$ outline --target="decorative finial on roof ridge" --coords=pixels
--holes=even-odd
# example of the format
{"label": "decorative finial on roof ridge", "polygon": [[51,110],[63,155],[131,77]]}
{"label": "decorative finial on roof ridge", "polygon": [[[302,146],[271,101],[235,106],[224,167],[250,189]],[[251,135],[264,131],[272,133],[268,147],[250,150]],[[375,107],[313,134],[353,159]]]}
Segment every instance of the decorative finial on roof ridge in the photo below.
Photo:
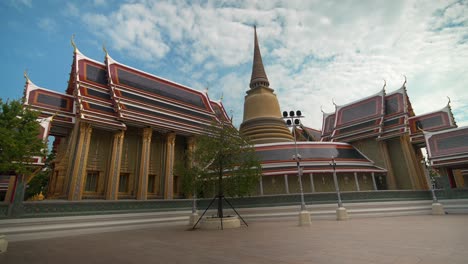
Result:
{"label": "decorative finial on roof ridge", "polygon": [[332,102],[335,107],[337,107],[337,105],[334,100],[334,98],[332,98]]}
{"label": "decorative finial on roof ridge", "polygon": [[108,57],[108,52],[105,46],[105,43],[104,45],[103,43],[102,48],[105,54],[105,57]]}
{"label": "decorative finial on roof ridge", "polygon": [[450,107],[451,100],[449,96],[447,96],[448,100],[447,106],[449,110],[449,113],[452,119],[455,126],[457,126],[455,118],[452,112],[451,105]]}
{"label": "decorative finial on roof ridge", "polygon": [[385,89],[386,85],[386,80],[384,79],[383,78],[384,84],[382,89]]}
{"label": "decorative finial on roof ridge", "polygon": [[323,114],[325,114],[324,110],[323,112],[323,107],[324,106],[320,105],[320,109]]}
{"label": "decorative finial on roof ridge", "polygon": [[224,95],[225,94],[221,93],[221,96],[219,101],[222,102]]}
{"label": "decorative finial on roof ridge", "polygon": [[77,51],[77,47],[74,40],[75,36],[75,34],[72,34],[71,41],[71,45],[73,46],[75,54]]}
{"label": "decorative finial on roof ridge", "polygon": [[30,78],[29,78],[27,70],[24,70],[24,78],[25,78],[27,83],[31,83]]}
{"label": "decorative finial on roof ridge", "polygon": [[404,76],[404,84],[403,82],[402,87],[406,87],[407,79],[406,75],[402,75]]}

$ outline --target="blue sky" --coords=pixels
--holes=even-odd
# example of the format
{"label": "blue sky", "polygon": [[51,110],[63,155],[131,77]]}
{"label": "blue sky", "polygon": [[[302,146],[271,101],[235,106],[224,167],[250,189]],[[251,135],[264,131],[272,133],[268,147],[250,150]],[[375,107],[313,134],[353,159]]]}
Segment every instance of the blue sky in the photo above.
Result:
{"label": "blue sky", "polygon": [[27,70],[32,81],[38,86],[62,92],[66,89],[73,53],[69,38],[74,34],[77,47],[85,55],[100,62],[104,60],[103,44],[115,60],[158,76],[201,90],[208,88],[211,99],[218,99],[222,96],[226,110],[233,115],[235,124],[242,122],[243,102],[250,79],[253,50],[253,32],[252,25],[256,25],[266,72],[283,110],[300,109],[307,118],[302,121],[310,127],[321,128],[321,105],[326,113],[334,110],[332,100],[341,105],[378,92],[386,79],[388,93],[400,88],[406,74],[408,92],[416,115],[442,109],[447,103],[447,96],[451,97],[451,105],[457,122],[461,127],[468,124],[468,1],[234,1],[120,1],[2,0],[0,4],[0,32],[2,36],[0,54],[1,98],[21,98],[24,85],[23,71]]}

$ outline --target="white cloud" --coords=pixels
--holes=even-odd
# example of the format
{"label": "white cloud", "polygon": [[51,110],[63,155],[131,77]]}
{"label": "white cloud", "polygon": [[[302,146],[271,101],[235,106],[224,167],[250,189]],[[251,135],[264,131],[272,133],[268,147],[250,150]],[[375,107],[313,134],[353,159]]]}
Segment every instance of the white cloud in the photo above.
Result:
{"label": "white cloud", "polygon": [[64,12],[65,16],[69,16],[76,17],[80,15],[80,12],[77,6],[72,3],[68,2],[67,1],[65,8],[63,12]]}
{"label": "white cloud", "polygon": [[32,2],[32,0],[9,0],[8,3],[12,6],[19,10],[22,10],[24,7],[31,8],[33,7]]}
{"label": "white cloud", "polygon": [[451,96],[455,115],[459,124],[467,122],[468,97],[466,72],[468,59],[468,5],[464,2],[404,1],[364,1],[357,5],[355,1],[277,1],[208,1],[203,3],[134,1],[118,6],[111,12],[103,13],[88,12],[82,16],[90,30],[106,40],[112,48],[130,57],[146,63],[159,61],[166,68],[172,68],[182,74],[179,81],[194,87],[210,84],[210,95],[224,93],[223,103],[234,112],[236,120],[242,119],[243,98],[248,87],[253,48],[253,34],[252,25],[256,24],[264,63],[271,86],[277,93],[282,109],[301,109],[308,118],[303,122],[315,128],[321,128],[321,104],[326,112],[333,111],[332,98],[339,104],[345,104],[375,93],[382,88],[383,80],[387,80],[387,92],[398,89],[403,82],[405,74],[408,78],[408,91],[416,113],[420,114],[442,108],[441,98]]}
{"label": "white cloud", "polygon": [[53,19],[46,17],[47,18],[43,18],[39,19],[38,23],[38,27],[43,30],[50,33],[50,32],[54,32],[57,31],[58,27],[58,26],[57,22]]}

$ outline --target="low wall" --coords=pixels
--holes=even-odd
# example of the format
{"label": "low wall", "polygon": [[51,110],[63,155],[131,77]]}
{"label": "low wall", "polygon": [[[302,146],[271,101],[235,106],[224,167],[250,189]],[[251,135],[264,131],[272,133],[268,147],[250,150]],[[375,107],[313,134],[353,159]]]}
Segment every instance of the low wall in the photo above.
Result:
{"label": "low wall", "polygon": [[[15,209],[15,214],[9,217],[16,218],[43,217],[80,215],[89,215],[123,213],[150,212],[167,211],[190,210],[192,204],[192,200],[186,199],[177,199],[173,200],[149,200],[145,201],[129,200],[110,201],[104,200],[90,200],[76,201],[50,200],[30,202],[24,202],[18,205]],[[431,191],[391,190],[393,191],[377,191],[345,192],[341,193],[342,197],[343,203],[366,202],[395,201],[424,200],[432,200]],[[235,208],[265,207],[295,205],[300,203],[300,194],[289,194],[287,195],[281,195],[261,196],[237,198],[228,198]],[[319,204],[336,203],[337,199],[336,193],[332,192],[328,193],[308,193],[304,195],[306,204]],[[468,189],[452,189],[450,190],[437,190],[436,192],[438,199],[459,199],[468,198]],[[8,204],[0,203],[0,218],[8,218]],[[200,199],[198,202],[198,209],[205,209],[213,199]],[[216,206],[216,201],[212,206]],[[225,203],[226,207],[230,206]]]}

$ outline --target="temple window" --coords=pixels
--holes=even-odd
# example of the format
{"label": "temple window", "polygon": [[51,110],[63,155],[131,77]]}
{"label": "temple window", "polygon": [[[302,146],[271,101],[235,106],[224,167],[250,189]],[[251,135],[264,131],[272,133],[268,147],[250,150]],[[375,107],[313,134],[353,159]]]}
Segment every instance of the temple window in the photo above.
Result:
{"label": "temple window", "polygon": [[179,177],[174,175],[173,186],[173,192],[174,194],[178,194],[179,188]]}
{"label": "temple window", "polygon": [[130,177],[129,173],[121,173],[119,177],[119,193],[127,193],[128,191],[129,175]]}
{"label": "temple window", "polygon": [[148,176],[148,183],[147,192],[150,193],[155,193],[155,181],[156,175],[152,174],[151,174],[149,175]]}
{"label": "temple window", "polygon": [[97,188],[99,176],[99,172],[97,171],[88,171],[87,174],[86,178],[85,191],[88,192],[97,192]]}

